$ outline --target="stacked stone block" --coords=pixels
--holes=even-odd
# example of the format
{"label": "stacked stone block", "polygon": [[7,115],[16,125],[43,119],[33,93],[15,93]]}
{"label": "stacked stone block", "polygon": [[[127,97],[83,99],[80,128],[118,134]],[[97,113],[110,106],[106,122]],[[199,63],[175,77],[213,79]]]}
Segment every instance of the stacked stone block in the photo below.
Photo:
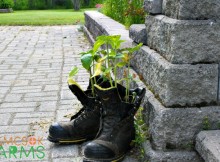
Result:
{"label": "stacked stone block", "polygon": [[[194,150],[196,135],[204,129],[219,129],[220,110],[219,101],[219,73],[220,51],[220,0],[144,0],[145,9],[149,14],[146,18],[145,26],[146,24],[147,46],[142,47],[134,56],[132,63],[133,68],[142,75],[146,84],[151,91],[152,95],[147,96],[148,100],[145,109],[147,115],[146,119],[149,124],[150,142],[145,142],[146,155],[150,161],[170,161],[174,162],[187,161],[203,161],[199,155]],[[209,128],[205,127],[208,121]]]}

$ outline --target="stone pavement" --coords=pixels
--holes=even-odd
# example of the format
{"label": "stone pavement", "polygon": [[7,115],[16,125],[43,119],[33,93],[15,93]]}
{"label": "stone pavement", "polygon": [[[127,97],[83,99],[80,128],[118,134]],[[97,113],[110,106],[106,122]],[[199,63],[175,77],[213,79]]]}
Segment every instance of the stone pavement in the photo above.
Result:
{"label": "stone pavement", "polygon": [[[79,26],[57,26],[35,27],[22,26],[14,27],[5,27],[1,26],[0,29],[0,161],[34,161],[73,162],[82,162],[82,151],[85,144],[79,145],[54,145],[46,140],[48,133],[47,131],[50,124],[55,121],[68,121],[70,116],[80,108],[80,104],[69,90],[66,82],[68,73],[72,66],[76,66],[80,65],[79,53],[88,50],[90,46],[83,33],[78,31]],[[76,79],[82,86],[85,89],[88,83],[88,75],[85,70],[81,69]],[[30,136],[37,137],[37,141],[28,141],[28,146],[25,139]],[[128,155],[124,162],[132,161],[133,162],[138,161]],[[27,151],[25,156],[24,150]]]}

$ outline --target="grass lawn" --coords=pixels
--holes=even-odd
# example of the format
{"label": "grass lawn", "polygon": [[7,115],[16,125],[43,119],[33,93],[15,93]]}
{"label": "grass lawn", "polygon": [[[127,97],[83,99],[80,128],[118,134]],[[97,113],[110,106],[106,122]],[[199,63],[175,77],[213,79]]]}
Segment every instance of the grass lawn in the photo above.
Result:
{"label": "grass lawn", "polygon": [[32,25],[36,26],[49,25],[71,25],[79,23],[77,22],[84,23],[84,11],[89,10],[95,10],[93,9],[83,9],[79,11],[75,11],[72,9],[64,9],[60,10],[29,10],[15,11],[12,13],[0,13],[0,25]]}

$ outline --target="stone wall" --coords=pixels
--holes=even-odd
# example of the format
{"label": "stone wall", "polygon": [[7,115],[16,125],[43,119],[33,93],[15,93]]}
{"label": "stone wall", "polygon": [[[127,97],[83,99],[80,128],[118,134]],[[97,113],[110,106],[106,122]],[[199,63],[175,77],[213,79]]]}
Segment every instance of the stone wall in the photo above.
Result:
{"label": "stone wall", "polygon": [[[204,18],[202,13],[209,12],[205,8],[200,15],[196,10],[190,14],[186,12],[189,6],[182,6],[191,0],[183,0],[172,2],[172,0],[145,0],[145,8],[150,14],[146,19],[146,29],[143,25],[135,25],[131,26],[129,35],[125,27],[108,17],[93,11],[85,12],[86,21],[84,30],[93,42],[97,36],[104,34],[107,35],[120,34],[125,41],[125,46],[132,46],[141,42],[145,44],[140,50],[135,53],[131,63],[132,67],[139,75],[143,76],[143,82],[139,82],[137,85],[148,88],[145,98],[144,107],[145,121],[149,126],[150,142],[146,141],[144,144],[146,156],[152,162],[158,161],[159,162],[165,161],[170,162],[199,162],[204,160],[194,151],[196,135],[204,129],[219,129],[220,110],[219,101],[219,86],[220,36],[219,15],[214,13],[207,15],[210,19]],[[212,0],[206,3],[202,2],[198,4],[210,4],[210,6],[214,6],[213,10],[215,11],[219,4],[213,5],[216,2]],[[207,128],[205,124],[207,120],[210,126]],[[179,6],[182,8],[175,8],[175,6]],[[172,12],[173,15],[167,14]],[[165,15],[157,15],[157,13]]]}
{"label": "stone wall", "polygon": [[121,39],[126,40],[126,41],[127,42],[123,43],[124,48],[126,46],[132,46],[132,39],[129,38],[129,32],[130,31],[126,30],[125,26],[119,23],[104,15],[98,12],[94,11],[86,11],[84,15],[85,15],[85,27],[87,31],[86,33],[91,35],[90,39],[91,43],[92,43],[91,39],[95,40],[97,36],[104,35],[121,35]]}
{"label": "stone wall", "polygon": [[[144,60],[137,57],[133,60],[133,65],[138,72],[142,70],[144,78],[154,95],[154,97],[149,98],[147,106],[145,107],[148,114],[149,129],[151,140],[147,147],[151,147],[154,152],[158,157],[147,151],[147,156],[151,159],[155,158],[160,161],[160,153],[172,152],[172,158],[176,157],[175,151],[194,150],[196,135],[204,129],[208,129],[212,130],[219,129],[218,125],[220,116],[219,97],[219,73],[220,51],[220,4],[218,0],[145,0],[145,9],[149,14],[146,18],[145,22],[147,35],[147,43],[148,47],[143,48],[139,53]],[[182,160],[173,160],[176,161],[185,161],[183,157]],[[207,96],[202,96],[209,93],[211,93]],[[196,160],[202,161],[201,158]],[[210,100],[210,95],[213,98]]]}

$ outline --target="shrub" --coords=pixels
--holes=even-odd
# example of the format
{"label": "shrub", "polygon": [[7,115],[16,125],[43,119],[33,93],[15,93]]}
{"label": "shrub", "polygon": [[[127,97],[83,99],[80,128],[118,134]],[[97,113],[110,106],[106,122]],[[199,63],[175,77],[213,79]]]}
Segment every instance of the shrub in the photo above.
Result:
{"label": "shrub", "polygon": [[125,18],[124,13],[126,9],[128,6],[128,4],[124,2],[128,1],[126,0],[122,0],[118,1],[112,0],[106,0],[104,4],[104,9],[103,7],[104,13],[105,14],[110,17],[117,21],[122,22],[120,23],[125,23]]}
{"label": "shrub", "polygon": [[14,9],[19,10],[25,10],[29,9],[29,0],[16,0],[15,2]]}
{"label": "shrub", "polygon": [[121,0],[117,1],[113,0],[106,0],[104,4],[104,8],[103,9],[105,14],[110,17],[119,22],[125,24],[126,26],[130,26],[130,25],[135,23],[136,24],[144,23],[144,18],[145,16],[143,8],[143,1],[145,0]]}
{"label": "shrub", "polygon": [[14,9],[18,10],[22,10],[29,9],[29,10],[36,9],[66,9],[64,8],[69,9],[73,8],[72,1],[70,0],[15,0],[15,4]]}
{"label": "shrub", "polygon": [[0,0],[0,8],[4,9],[11,8],[14,6],[14,1],[12,0]]}
{"label": "shrub", "polygon": [[31,9],[46,9],[47,7],[46,1],[44,0],[31,0],[31,6],[30,4]]}
{"label": "shrub", "polygon": [[125,20],[125,25],[130,26],[132,24],[137,24],[144,23],[145,13],[143,7],[143,0],[133,0],[128,3],[128,7],[129,8],[125,9],[124,16],[126,17]]}

